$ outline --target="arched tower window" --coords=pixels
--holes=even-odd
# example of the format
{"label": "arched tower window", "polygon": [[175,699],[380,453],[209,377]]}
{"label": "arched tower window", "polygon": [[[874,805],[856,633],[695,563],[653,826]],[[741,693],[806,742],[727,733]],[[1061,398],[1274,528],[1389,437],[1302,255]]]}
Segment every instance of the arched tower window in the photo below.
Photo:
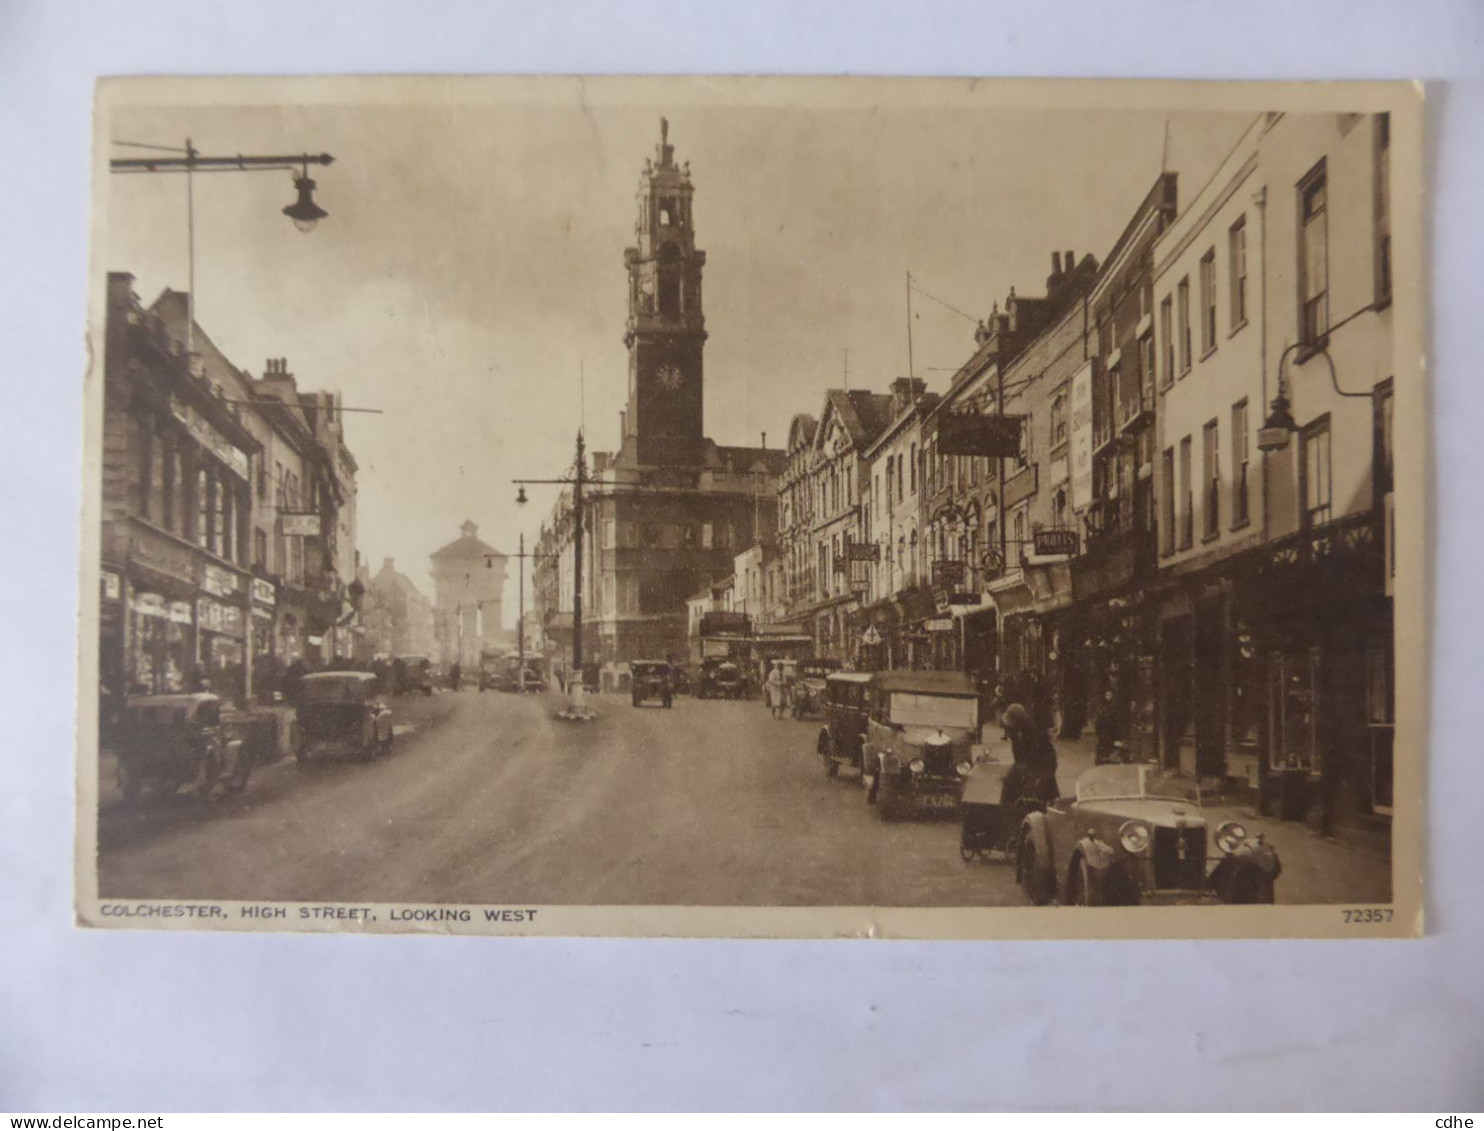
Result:
{"label": "arched tower window", "polygon": [[658,252],[658,266],[657,292],[659,311],[660,315],[679,315],[681,311],[681,274],[680,253],[673,243],[665,243]]}

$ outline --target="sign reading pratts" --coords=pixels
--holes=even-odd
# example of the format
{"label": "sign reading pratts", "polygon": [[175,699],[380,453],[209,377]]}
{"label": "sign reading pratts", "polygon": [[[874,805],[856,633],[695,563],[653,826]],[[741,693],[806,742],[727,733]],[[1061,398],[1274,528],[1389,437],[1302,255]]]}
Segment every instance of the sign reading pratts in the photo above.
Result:
{"label": "sign reading pratts", "polygon": [[[1314,169],[1389,171],[1389,243],[1377,238],[1376,193],[1333,193],[1324,211],[1332,294],[1373,293],[1376,248],[1397,248],[1390,307],[1330,325],[1323,344],[1340,390],[1367,394],[1395,423],[1395,460],[1420,460],[1419,108],[1410,88],[841,80],[109,80],[100,86],[94,212],[100,261],[88,334],[101,379],[87,383],[88,466],[79,711],[77,910],[89,926],[651,935],[1030,937],[1412,934],[1419,928],[1423,477],[1396,476],[1389,543],[1367,493],[1335,490],[1327,543],[1351,549],[1282,569],[1242,569],[1320,534],[1266,500],[1299,498],[1302,459],[1232,460],[1273,399],[1276,354],[1253,336],[1292,322],[1302,230],[1273,223]],[[1214,307],[1219,349],[1157,393],[1152,417],[1110,415],[1171,341],[1158,313],[1215,248],[1215,279],[1229,279],[1231,232],[1258,231],[1257,193],[1270,201],[1263,256],[1248,257],[1246,323]],[[233,297],[199,308],[194,344],[128,327],[183,327],[181,255],[137,226],[181,208],[178,179],[109,173],[111,159],[190,136],[217,139],[211,153],[149,156],[154,165],[211,160],[231,220],[197,231],[202,293]],[[1112,690],[1128,763],[1097,765],[1094,725],[1044,727],[1057,752],[1056,780],[1018,797],[995,697],[1032,674],[1049,716]],[[1329,419],[1334,484],[1375,482],[1372,413],[1349,413],[1327,380],[1284,382],[1293,420]],[[327,156],[289,215],[231,187],[237,150]],[[1180,736],[1245,728],[1249,691],[1262,702],[1307,702],[1333,726],[1276,726],[1239,755],[1202,747],[1197,783]],[[261,276],[223,240],[272,246],[290,220],[317,230],[294,245],[303,267]],[[1396,672],[1395,727],[1383,740],[1352,696],[1380,670]],[[1164,504],[1189,493],[1199,507],[1219,474],[1221,513],[1184,546]],[[1388,855],[1345,840],[1358,808],[1391,825]],[[488,242],[508,230],[563,233],[593,255],[551,257],[548,240]],[[906,352],[903,293],[882,266],[910,264],[912,353]],[[229,342],[295,358],[259,376]],[[1166,133],[1171,168],[1123,159]],[[996,209],[1006,168],[1027,191],[1016,209]],[[329,338],[312,298],[345,296]],[[757,183],[773,185],[782,226],[757,211]],[[838,377],[839,346],[881,363]],[[496,161],[468,137],[497,137],[521,162]],[[212,282],[210,265],[241,261],[247,273]],[[744,298],[769,295],[767,334]],[[761,109],[785,126],[755,145]],[[552,367],[552,340],[587,376]],[[397,358],[396,366],[343,366],[346,356]],[[582,208],[534,185],[576,186]],[[1380,565],[1383,544],[1396,552],[1394,591]],[[1240,674],[1205,653],[1245,657]],[[849,303],[820,303],[847,279]],[[1101,144],[1083,144],[1093,106]]]}

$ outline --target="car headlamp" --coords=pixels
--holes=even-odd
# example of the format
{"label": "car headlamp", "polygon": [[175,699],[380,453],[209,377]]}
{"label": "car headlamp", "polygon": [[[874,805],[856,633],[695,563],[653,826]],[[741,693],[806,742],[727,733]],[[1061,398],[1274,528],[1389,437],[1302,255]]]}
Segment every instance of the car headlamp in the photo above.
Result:
{"label": "car headlamp", "polygon": [[1215,835],[1215,839],[1218,846],[1223,852],[1230,854],[1241,848],[1247,841],[1247,831],[1243,825],[1235,821],[1228,821],[1220,826]]}
{"label": "car headlamp", "polygon": [[966,777],[970,774],[972,767],[971,762],[965,761],[957,764],[955,768],[957,773],[961,776]]}
{"label": "car headlamp", "polygon": [[1131,820],[1124,823],[1119,830],[1119,841],[1125,851],[1135,855],[1143,853],[1149,846],[1151,838],[1151,833],[1149,828],[1143,821]]}
{"label": "car headlamp", "polygon": [[923,758],[915,758],[909,764],[910,771],[915,774],[920,774],[926,771],[926,764]]}

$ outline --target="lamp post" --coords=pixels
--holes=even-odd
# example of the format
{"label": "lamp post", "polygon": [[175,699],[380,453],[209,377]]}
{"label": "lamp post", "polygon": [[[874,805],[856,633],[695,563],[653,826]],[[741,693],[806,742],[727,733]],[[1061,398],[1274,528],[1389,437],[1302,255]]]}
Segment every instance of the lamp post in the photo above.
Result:
{"label": "lamp post", "polygon": [[583,433],[580,428],[576,437],[576,450],[573,474],[570,478],[548,479],[516,479],[511,481],[518,485],[517,504],[524,506],[528,501],[524,487],[537,484],[571,486],[573,491],[574,549],[573,635],[573,664],[577,677],[570,710],[565,717],[580,719],[591,718],[584,701],[583,650],[583,625],[582,621],[583,599],[584,521],[583,515],[584,489],[587,478],[585,467],[585,445]]}
{"label": "lamp post", "polygon": [[121,141],[114,144],[181,155],[110,159],[110,172],[118,174],[185,174],[187,189],[188,269],[187,308],[187,353],[193,352],[194,301],[195,295],[194,217],[194,178],[197,173],[287,171],[300,170],[293,179],[297,199],[282,209],[300,232],[309,233],[328,213],[312,199],[317,183],[307,175],[310,164],[327,166],[335,160],[329,153],[314,154],[203,156],[187,137],[183,148]]}

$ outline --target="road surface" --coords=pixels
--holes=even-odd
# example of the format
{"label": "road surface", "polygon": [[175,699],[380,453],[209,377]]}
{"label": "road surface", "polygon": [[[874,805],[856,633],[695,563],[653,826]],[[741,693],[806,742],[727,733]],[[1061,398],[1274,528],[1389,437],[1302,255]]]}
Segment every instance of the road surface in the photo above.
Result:
{"label": "road surface", "polygon": [[106,794],[100,815],[100,896],[110,898],[490,904],[964,906],[1025,905],[1008,865],[961,861],[956,821],[881,823],[856,780],[826,778],[813,746],[819,723],[772,719],[761,703],[676,699],[674,708],[633,707],[621,696],[596,696],[597,721],[580,725],[554,719],[557,697],[466,691],[393,700],[399,731],[392,753],[374,762],[297,766],[290,758],[257,771],[244,794],[211,802],[182,795],[132,809]]}

